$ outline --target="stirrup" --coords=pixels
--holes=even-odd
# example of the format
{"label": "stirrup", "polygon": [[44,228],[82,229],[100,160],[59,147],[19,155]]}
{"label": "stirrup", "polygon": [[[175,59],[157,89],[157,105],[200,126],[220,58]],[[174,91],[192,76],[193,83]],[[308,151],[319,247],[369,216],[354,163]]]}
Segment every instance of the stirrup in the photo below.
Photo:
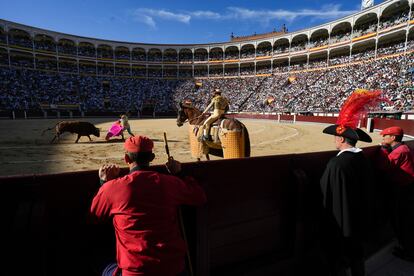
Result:
{"label": "stirrup", "polygon": [[202,141],[212,141],[211,135],[203,135],[202,137]]}

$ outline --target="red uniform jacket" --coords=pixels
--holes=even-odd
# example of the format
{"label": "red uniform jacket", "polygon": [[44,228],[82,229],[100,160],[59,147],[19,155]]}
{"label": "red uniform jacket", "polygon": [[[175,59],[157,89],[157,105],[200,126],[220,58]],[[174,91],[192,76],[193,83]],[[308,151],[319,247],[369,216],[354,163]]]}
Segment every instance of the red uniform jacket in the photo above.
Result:
{"label": "red uniform jacket", "polygon": [[404,186],[410,184],[414,182],[414,165],[413,156],[410,149],[407,145],[403,144],[398,144],[400,145],[395,146],[389,154],[384,148],[383,152],[387,155],[390,162],[390,172],[392,175],[392,179],[399,185]]}
{"label": "red uniform jacket", "polygon": [[191,205],[200,205],[206,202],[206,197],[204,192],[194,179],[187,177],[183,180],[175,176],[162,174],[156,172],[136,170],[125,176],[105,183],[99,190],[92,203],[91,210],[92,215],[101,218],[111,217],[115,228],[116,240],[117,263],[122,270],[122,275],[176,275],[184,270],[185,262],[186,245],[181,237],[177,214],[177,207],[182,204]]}

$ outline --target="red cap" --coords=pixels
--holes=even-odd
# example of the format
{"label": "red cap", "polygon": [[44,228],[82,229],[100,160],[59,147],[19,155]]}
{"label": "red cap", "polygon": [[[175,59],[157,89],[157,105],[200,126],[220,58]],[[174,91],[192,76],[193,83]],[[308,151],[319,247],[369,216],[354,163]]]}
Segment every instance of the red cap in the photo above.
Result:
{"label": "red cap", "polygon": [[136,137],[131,137],[126,140],[124,144],[124,147],[127,152],[152,152],[153,146],[153,142],[150,138],[143,136],[134,136]]}
{"label": "red cap", "polygon": [[390,127],[385,129],[380,132],[380,135],[384,136],[385,135],[393,135],[400,136],[404,134],[403,131],[403,129],[397,126],[392,126],[394,127]]}

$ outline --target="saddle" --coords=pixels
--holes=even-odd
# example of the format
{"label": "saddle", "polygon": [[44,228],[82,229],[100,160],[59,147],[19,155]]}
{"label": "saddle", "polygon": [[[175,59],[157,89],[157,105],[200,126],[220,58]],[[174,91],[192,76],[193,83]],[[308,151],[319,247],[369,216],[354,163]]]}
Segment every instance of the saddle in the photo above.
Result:
{"label": "saddle", "polygon": [[222,116],[219,118],[211,124],[211,127],[219,127],[221,123],[224,119],[227,119],[223,116]]}

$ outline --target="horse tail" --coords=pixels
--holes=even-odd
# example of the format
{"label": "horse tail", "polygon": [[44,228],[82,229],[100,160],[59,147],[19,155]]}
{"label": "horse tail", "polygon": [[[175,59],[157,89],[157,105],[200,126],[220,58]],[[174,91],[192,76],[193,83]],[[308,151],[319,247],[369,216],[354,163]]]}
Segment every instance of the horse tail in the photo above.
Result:
{"label": "horse tail", "polygon": [[251,152],[250,141],[249,134],[248,130],[244,124],[242,124],[242,128],[244,136],[244,147],[245,157],[250,157]]}

